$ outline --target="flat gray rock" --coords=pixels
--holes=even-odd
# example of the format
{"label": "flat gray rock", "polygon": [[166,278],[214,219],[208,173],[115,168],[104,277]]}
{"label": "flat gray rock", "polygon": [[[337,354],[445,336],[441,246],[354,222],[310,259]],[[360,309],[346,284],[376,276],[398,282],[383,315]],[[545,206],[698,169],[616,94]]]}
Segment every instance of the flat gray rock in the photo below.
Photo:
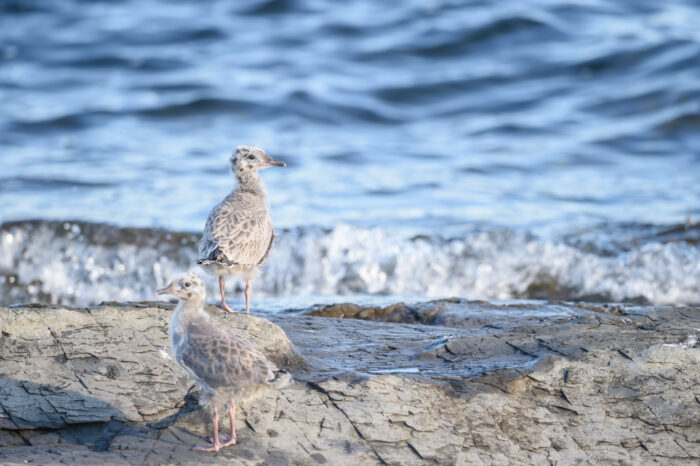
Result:
{"label": "flat gray rock", "polygon": [[[209,432],[207,413],[198,407],[196,391],[169,353],[167,327],[172,305],[151,303],[107,305],[83,309],[56,307],[0,308],[0,462],[142,464],[390,464],[629,463],[695,464],[700,457],[700,349],[692,335],[700,326],[700,308],[571,305],[566,303],[491,304],[454,299],[414,305],[397,305],[391,309],[355,307],[356,311],[337,318],[290,314],[259,317],[213,311],[222,324],[236,328],[276,364],[294,374],[295,384],[240,407],[237,423],[239,443],[214,454],[193,453],[190,448]],[[224,416],[219,427],[227,430]]]}

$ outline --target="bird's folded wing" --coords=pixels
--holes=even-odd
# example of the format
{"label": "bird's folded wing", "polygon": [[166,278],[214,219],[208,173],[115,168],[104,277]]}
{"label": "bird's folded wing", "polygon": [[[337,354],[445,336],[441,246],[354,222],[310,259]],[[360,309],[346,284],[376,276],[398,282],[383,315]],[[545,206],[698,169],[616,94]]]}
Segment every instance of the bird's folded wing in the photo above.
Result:
{"label": "bird's folded wing", "polygon": [[250,385],[266,383],[274,378],[274,371],[278,369],[270,362],[260,352],[244,339],[235,335],[226,328],[218,327],[210,323],[193,323],[189,325],[179,353],[183,365],[199,379],[214,389],[218,387]]}
{"label": "bird's folded wing", "polygon": [[238,196],[232,199],[227,198],[211,212],[207,221],[200,249],[200,260],[206,260],[230,265],[234,264],[257,265],[266,257],[273,237],[273,229],[271,219],[267,208],[242,196]]}

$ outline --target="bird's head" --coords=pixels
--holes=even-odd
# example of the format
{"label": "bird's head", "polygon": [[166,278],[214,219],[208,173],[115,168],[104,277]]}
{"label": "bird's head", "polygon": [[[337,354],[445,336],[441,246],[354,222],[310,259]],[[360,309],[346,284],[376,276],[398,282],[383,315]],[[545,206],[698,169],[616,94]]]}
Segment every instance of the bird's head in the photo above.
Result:
{"label": "bird's head", "polygon": [[205,288],[201,279],[195,274],[195,273],[191,273],[181,278],[177,279],[164,288],[155,291],[155,294],[160,295],[168,295],[176,297],[184,301],[204,301],[205,297]]}
{"label": "bird's head", "polygon": [[230,158],[232,171],[237,174],[251,173],[272,166],[287,166],[284,162],[272,159],[261,148],[242,145],[237,147],[235,151]]}

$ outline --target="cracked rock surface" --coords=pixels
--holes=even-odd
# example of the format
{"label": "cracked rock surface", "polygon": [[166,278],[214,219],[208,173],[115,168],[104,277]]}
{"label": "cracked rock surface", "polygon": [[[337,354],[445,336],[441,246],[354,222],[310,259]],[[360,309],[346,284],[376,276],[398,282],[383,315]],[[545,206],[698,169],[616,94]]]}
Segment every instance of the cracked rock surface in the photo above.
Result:
{"label": "cracked rock surface", "polygon": [[[238,444],[214,454],[193,453],[190,448],[209,433],[208,414],[198,407],[198,394],[170,354],[167,326],[173,306],[165,303],[108,304],[85,309],[43,306],[0,308],[0,463],[167,464],[616,464],[696,464],[700,458],[700,353],[694,333],[700,326],[700,307],[593,306],[534,302],[507,305],[453,299],[376,308],[345,304],[315,307],[303,313],[256,316],[223,313],[212,307],[210,311],[224,324],[236,328],[281,367],[294,374],[296,383],[280,391],[269,391],[255,401],[240,406],[237,420]],[[228,417],[221,415],[220,430],[227,432]]]}

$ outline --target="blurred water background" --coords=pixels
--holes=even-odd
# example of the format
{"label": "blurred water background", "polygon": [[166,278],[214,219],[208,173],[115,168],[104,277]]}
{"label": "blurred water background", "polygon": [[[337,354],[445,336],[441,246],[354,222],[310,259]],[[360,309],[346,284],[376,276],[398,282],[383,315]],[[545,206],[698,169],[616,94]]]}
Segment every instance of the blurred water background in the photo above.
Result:
{"label": "blurred water background", "polygon": [[0,304],[34,301],[85,305],[108,300],[153,299],[152,290],[191,265],[207,212],[234,184],[226,159],[237,144],[258,145],[289,166],[263,172],[279,239],[254,291],[254,306],[301,306],[321,300],[375,301],[457,295],[477,299],[553,299],[678,304],[700,302],[700,7],[694,0],[505,0],[501,2],[428,0],[398,2],[307,0],[202,1],[114,0],[5,0],[0,3],[0,299]]}

